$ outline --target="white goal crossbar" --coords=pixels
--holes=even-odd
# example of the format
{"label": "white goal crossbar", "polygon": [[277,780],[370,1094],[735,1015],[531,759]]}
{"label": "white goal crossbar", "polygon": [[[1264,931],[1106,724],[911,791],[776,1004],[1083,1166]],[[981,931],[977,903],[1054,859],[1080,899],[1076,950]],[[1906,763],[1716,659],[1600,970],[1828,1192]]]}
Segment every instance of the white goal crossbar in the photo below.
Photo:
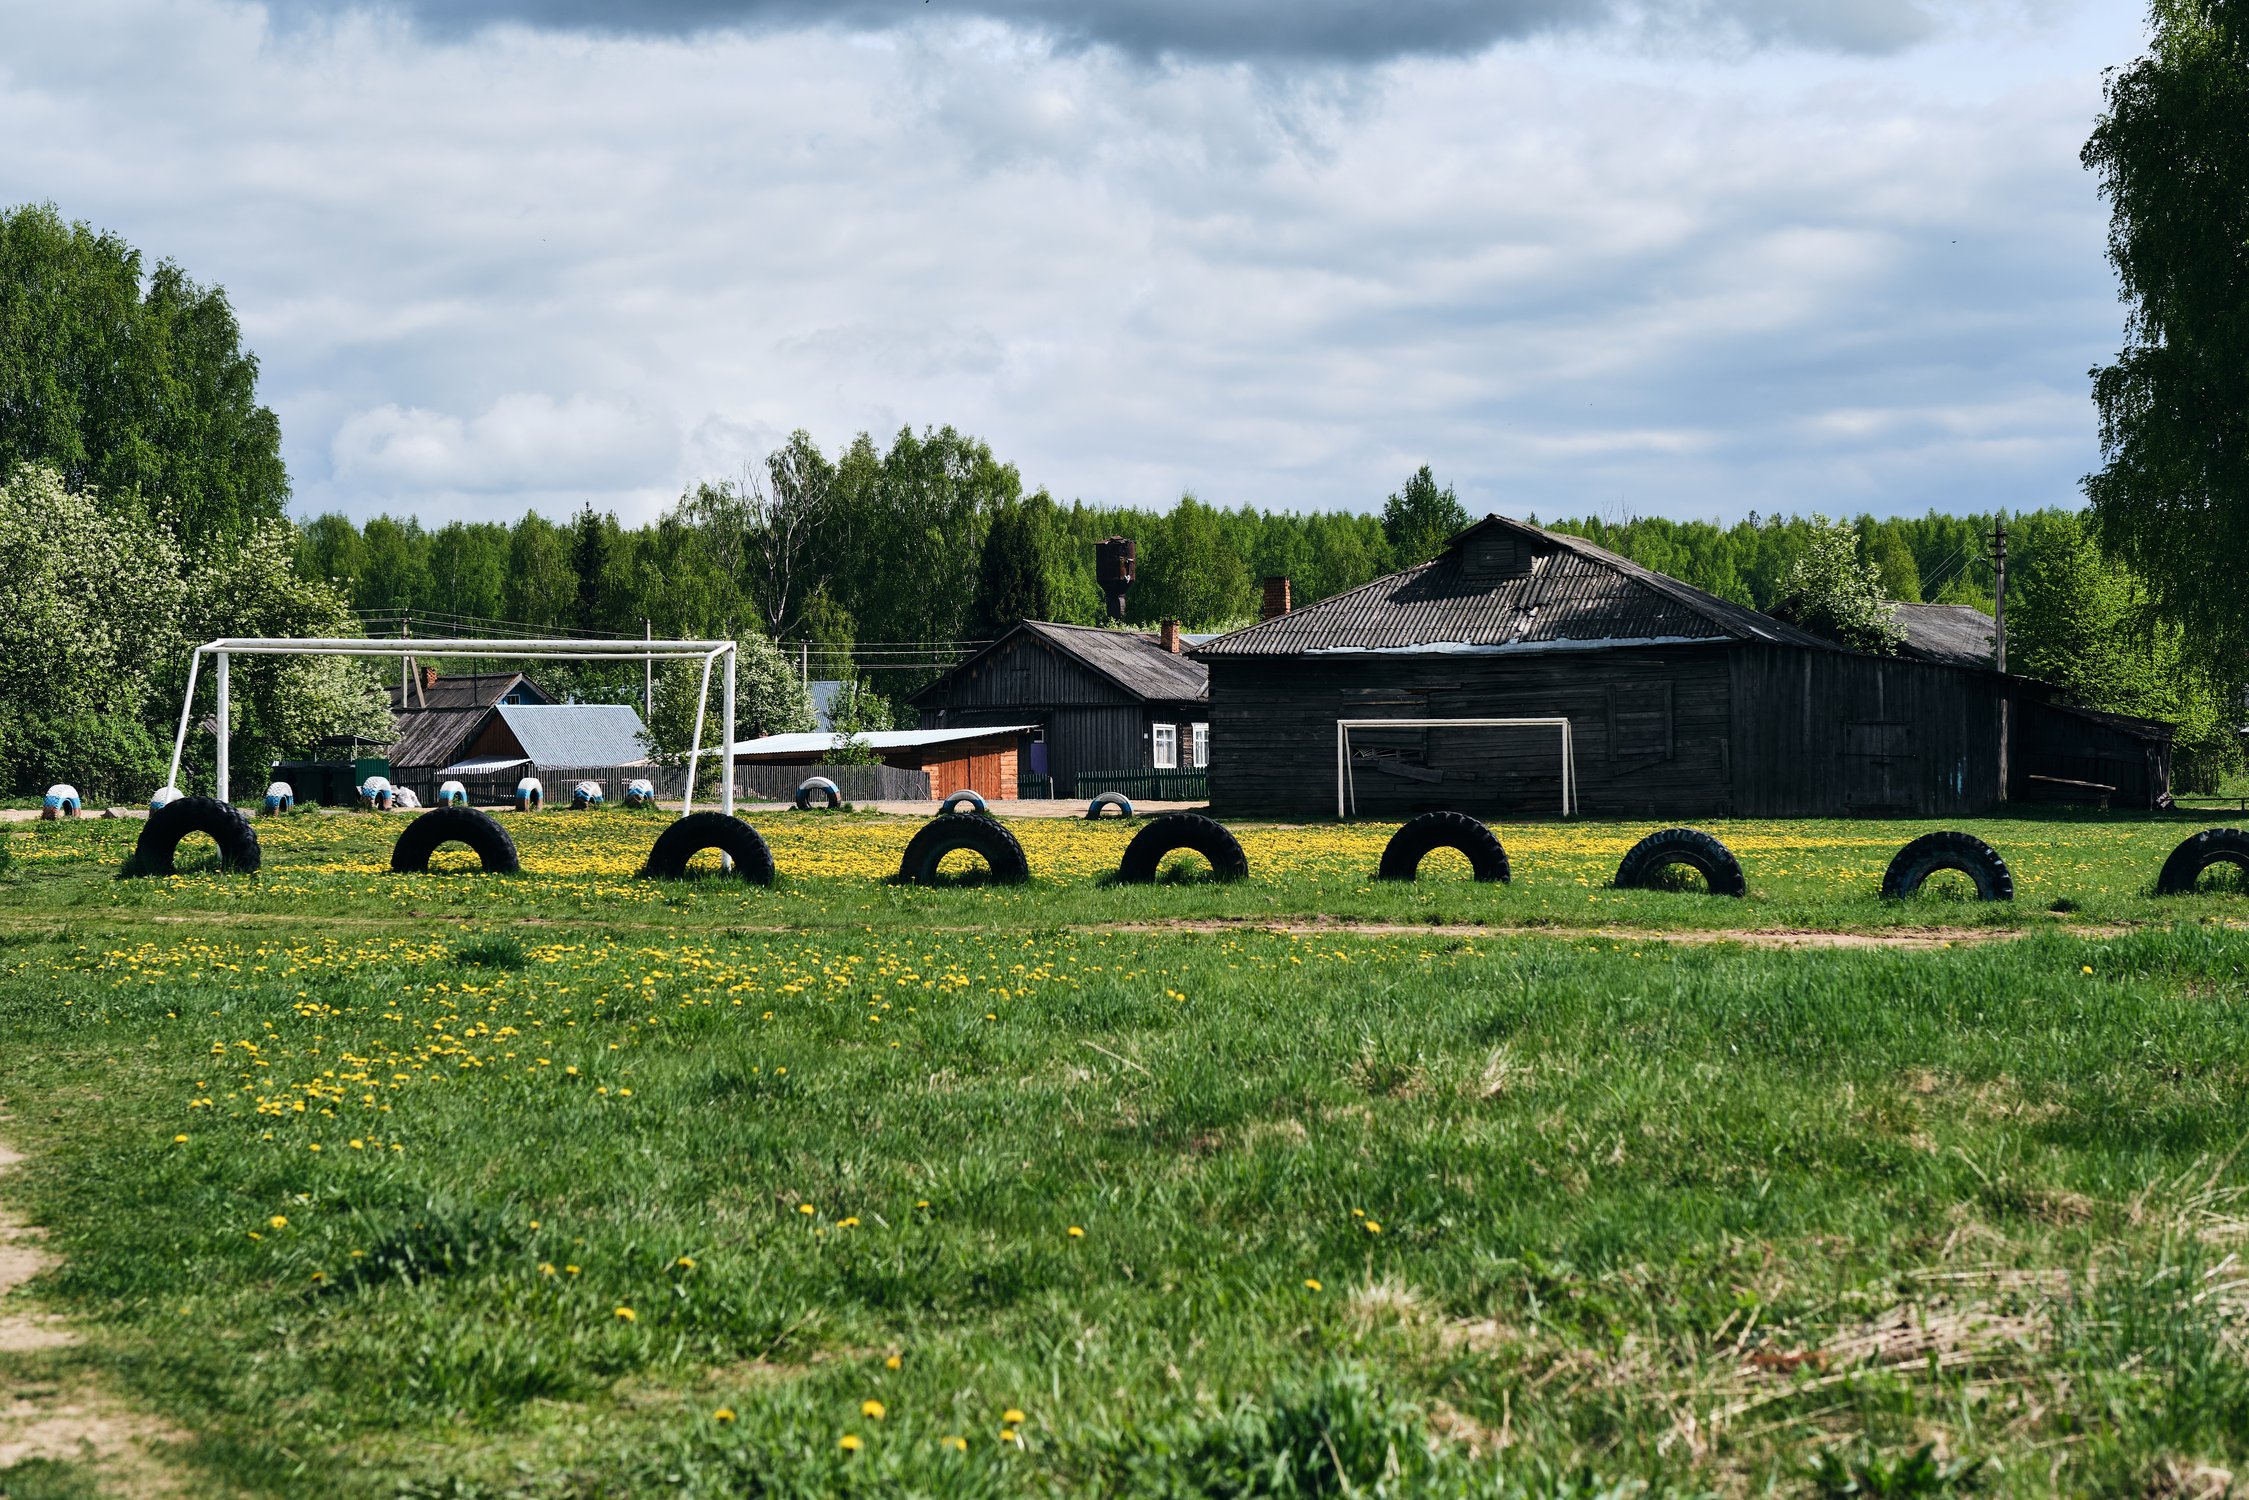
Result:
{"label": "white goal crossbar", "polygon": [[1352,729],[1471,728],[1547,728],[1559,730],[1561,754],[1561,811],[1564,818],[1577,811],[1577,782],[1571,721],[1564,717],[1538,717],[1530,718],[1396,718],[1336,720],[1338,819],[1355,815],[1355,776],[1349,762],[1349,739]]}
{"label": "white goal crossbar", "polygon": [[693,741],[682,799],[681,817],[689,813],[714,662],[723,661],[722,706],[725,745],[722,751],[722,810],[733,813],[737,664],[737,644],[730,640],[592,640],[521,638],[494,639],[222,638],[194,648],[167,784],[176,787],[203,658],[213,659],[216,739],[215,796],[228,802],[231,746],[229,664],[233,655],[287,655],[383,657],[490,657],[521,659],[699,660],[703,661]]}

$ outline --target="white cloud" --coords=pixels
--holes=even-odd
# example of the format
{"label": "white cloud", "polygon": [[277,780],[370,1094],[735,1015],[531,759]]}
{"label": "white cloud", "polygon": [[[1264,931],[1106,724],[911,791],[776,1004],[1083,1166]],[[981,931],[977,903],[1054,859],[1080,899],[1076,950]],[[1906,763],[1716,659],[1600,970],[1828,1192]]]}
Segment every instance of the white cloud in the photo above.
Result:
{"label": "white cloud", "polygon": [[1162,504],[1187,487],[1216,502],[1367,507],[1425,460],[1475,504],[1551,515],[1601,507],[1696,515],[2065,501],[2095,456],[2084,372],[2118,337],[2098,203],[2074,156],[2098,104],[2098,70],[2137,46],[2137,28],[2087,5],[2048,23],[2029,11],[1887,59],[1775,50],[1727,60],[1547,41],[1338,70],[1142,62],[1103,48],[1061,51],[988,19],[861,35],[818,29],[611,38],[510,27],[435,41],[394,16],[269,28],[260,8],[227,0],[91,0],[67,13],[0,0],[0,201],[49,200],[229,288],[282,420],[300,507],[500,516],[590,502],[645,516],[698,476],[731,473],[797,426],[835,447],[857,430],[953,422],[1061,496]]}

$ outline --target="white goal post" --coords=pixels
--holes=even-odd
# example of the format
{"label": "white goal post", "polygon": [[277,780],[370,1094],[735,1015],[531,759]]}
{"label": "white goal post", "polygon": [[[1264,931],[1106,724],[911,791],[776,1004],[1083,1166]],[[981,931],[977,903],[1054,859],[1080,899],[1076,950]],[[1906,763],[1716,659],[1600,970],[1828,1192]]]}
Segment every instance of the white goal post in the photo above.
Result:
{"label": "white goal post", "polygon": [[692,811],[692,796],[714,663],[723,660],[722,719],[726,729],[724,748],[717,752],[722,762],[722,811],[734,812],[734,762],[737,670],[737,644],[730,640],[597,640],[510,638],[423,639],[402,637],[380,640],[361,638],[222,638],[194,648],[167,784],[176,787],[203,658],[213,659],[216,743],[215,796],[228,802],[231,752],[229,661],[233,655],[326,655],[372,657],[477,657],[523,659],[701,660],[703,664],[693,742],[682,799],[681,817]]}
{"label": "white goal post", "polygon": [[1355,815],[1355,776],[1350,765],[1350,734],[1353,729],[1472,728],[1546,728],[1559,730],[1561,761],[1561,812],[1565,818],[1577,811],[1577,782],[1571,721],[1565,717],[1510,717],[1502,718],[1373,718],[1336,720],[1338,819]]}

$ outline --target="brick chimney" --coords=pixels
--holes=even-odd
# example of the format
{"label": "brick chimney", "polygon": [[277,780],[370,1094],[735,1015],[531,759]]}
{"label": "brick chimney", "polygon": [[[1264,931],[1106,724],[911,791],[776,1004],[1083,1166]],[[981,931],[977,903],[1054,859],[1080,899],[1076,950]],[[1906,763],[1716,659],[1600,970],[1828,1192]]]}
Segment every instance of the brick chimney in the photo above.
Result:
{"label": "brick chimney", "polygon": [[1260,622],[1268,621],[1291,612],[1291,582],[1287,576],[1273,576],[1262,579],[1263,597],[1260,614]]}
{"label": "brick chimney", "polygon": [[1160,630],[1160,641],[1164,650],[1171,654],[1179,654],[1181,650],[1180,621],[1174,618],[1167,618],[1161,621]]}

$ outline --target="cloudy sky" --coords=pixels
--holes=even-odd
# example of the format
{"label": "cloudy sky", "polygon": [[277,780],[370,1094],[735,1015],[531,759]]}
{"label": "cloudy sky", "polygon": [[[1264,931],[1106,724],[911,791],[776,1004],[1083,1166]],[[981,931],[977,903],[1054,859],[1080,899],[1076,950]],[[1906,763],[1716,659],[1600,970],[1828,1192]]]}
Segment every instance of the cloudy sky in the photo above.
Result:
{"label": "cloudy sky", "polygon": [[2096,454],[2086,369],[2115,349],[2122,315],[2101,253],[2105,216],[2077,154],[2100,103],[2100,73],[2141,49],[2138,0],[496,0],[71,0],[0,1],[0,203],[46,200],[228,288],[281,419],[299,510],[502,518],[593,504],[645,519],[696,478],[734,473],[800,426],[834,449],[858,431],[953,423],[1063,499],[1367,509],[1425,461],[1476,511],[1712,517],[2071,503]]}

